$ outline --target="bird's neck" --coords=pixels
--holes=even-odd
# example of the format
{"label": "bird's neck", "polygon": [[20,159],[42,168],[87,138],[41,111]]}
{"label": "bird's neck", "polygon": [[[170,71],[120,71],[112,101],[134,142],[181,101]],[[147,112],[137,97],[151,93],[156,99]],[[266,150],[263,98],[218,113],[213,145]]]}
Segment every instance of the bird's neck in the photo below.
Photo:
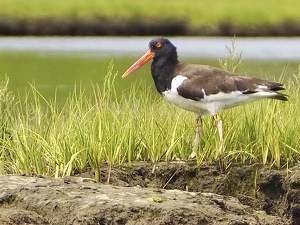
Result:
{"label": "bird's neck", "polygon": [[177,54],[174,54],[174,55],[167,57],[154,58],[152,63],[151,66],[151,71],[153,79],[154,80],[157,91],[161,94],[165,91],[169,89],[171,89],[171,82],[175,75],[175,71],[176,67],[179,62],[177,58]]}

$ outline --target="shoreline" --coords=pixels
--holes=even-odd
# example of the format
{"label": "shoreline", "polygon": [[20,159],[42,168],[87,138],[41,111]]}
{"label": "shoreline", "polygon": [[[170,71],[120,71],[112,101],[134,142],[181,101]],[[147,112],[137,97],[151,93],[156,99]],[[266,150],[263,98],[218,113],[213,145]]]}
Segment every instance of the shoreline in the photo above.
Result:
{"label": "shoreline", "polygon": [[214,26],[195,26],[185,19],[156,19],[148,20],[145,18],[123,19],[113,19],[109,17],[93,16],[83,18],[60,18],[54,17],[32,18],[18,18],[0,17],[0,35],[3,36],[86,36],[155,36],[159,35],[166,36],[218,36],[231,37],[235,35],[241,37],[292,37],[300,35],[300,21],[286,20],[277,24],[247,25],[241,25],[229,22],[224,22]]}

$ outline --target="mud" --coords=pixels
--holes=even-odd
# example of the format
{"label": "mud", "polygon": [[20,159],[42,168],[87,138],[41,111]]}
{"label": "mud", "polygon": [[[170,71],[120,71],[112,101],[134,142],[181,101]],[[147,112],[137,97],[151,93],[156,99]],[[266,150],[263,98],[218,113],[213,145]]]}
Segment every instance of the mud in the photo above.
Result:
{"label": "mud", "polygon": [[106,36],[104,35],[125,36],[135,35],[142,36],[228,36],[266,36],[300,36],[300,22],[292,20],[282,21],[276,24],[272,24],[250,25],[252,24],[239,25],[233,22],[223,22],[214,26],[193,26],[187,18],[168,18],[162,19],[150,18],[134,18],[130,19],[122,18],[111,18],[95,15],[84,18],[60,18],[54,17],[32,18],[21,18],[0,17],[0,35],[28,35],[43,36],[47,35],[88,36]]}
{"label": "mud", "polygon": [[209,165],[198,166],[191,162],[175,162],[154,164],[143,162],[137,162],[132,167],[122,166],[110,168],[105,165],[101,166],[101,183],[94,183],[94,173],[88,172],[69,177],[56,179],[48,177],[11,175],[0,176],[0,224],[16,224],[152,224],[228,224],[243,225],[270,224],[274,225],[291,224],[300,224],[300,164],[288,169],[277,170],[257,165],[246,166],[234,165],[225,172],[221,173],[217,166]]}

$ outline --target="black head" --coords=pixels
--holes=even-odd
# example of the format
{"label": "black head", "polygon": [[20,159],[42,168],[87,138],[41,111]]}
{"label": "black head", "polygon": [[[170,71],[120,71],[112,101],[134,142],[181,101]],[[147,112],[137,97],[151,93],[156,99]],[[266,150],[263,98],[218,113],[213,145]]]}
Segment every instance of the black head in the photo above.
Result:
{"label": "black head", "polygon": [[154,53],[154,58],[158,58],[162,56],[168,57],[170,55],[174,56],[175,54],[177,59],[177,55],[176,48],[169,40],[165,38],[159,37],[160,38],[155,38],[150,41],[149,46],[150,51]]}
{"label": "black head", "polygon": [[[147,62],[153,59],[151,66],[153,68],[161,71],[162,73],[167,67],[167,69],[171,68],[172,69],[178,62],[177,57],[177,53],[176,48],[168,39],[164,38],[155,38],[150,41],[149,46],[149,50],[141,57],[129,68],[128,68],[122,76],[123,77],[125,77],[132,73],[142,66]],[[164,67],[164,69],[160,70],[162,69],[159,67]]]}

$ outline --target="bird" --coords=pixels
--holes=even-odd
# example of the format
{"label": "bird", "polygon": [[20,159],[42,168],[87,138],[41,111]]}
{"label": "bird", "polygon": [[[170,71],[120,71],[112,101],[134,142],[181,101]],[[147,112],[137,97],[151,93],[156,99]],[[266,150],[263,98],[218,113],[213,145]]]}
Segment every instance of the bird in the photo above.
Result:
{"label": "bird", "polygon": [[158,37],[152,39],[149,43],[149,50],[143,55],[126,70],[122,76],[124,78],[131,74],[152,59],[151,68],[151,73],[157,90],[163,99],[188,111],[194,112],[196,116],[196,135],[194,141],[194,149],[190,157],[195,157],[199,144],[200,136],[203,130],[202,125],[202,116],[212,116],[216,123],[220,141],[220,156],[224,154],[223,135],[223,124],[218,114],[222,110],[234,107],[260,99],[269,98],[284,101],[288,100],[287,95],[279,92],[285,89],[281,83],[255,78],[241,76],[213,66],[196,64],[192,64],[180,61],[178,57],[177,49],[168,38]]}

